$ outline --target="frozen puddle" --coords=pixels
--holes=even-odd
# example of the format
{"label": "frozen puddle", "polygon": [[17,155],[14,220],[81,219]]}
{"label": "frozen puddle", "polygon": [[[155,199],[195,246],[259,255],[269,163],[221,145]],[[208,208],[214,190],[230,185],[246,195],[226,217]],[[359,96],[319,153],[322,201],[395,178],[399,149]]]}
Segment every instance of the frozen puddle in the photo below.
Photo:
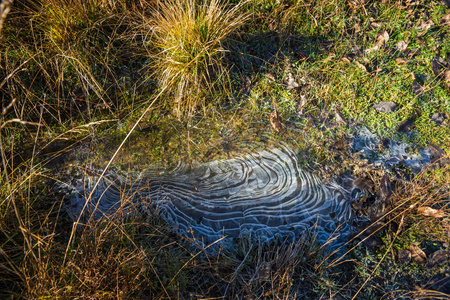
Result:
{"label": "frozen puddle", "polygon": [[[349,222],[352,217],[349,194],[337,184],[325,184],[316,176],[298,167],[296,154],[287,146],[243,155],[229,160],[209,162],[195,167],[181,164],[166,175],[160,173],[149,171],[139,180],[127,183],[127,179],[110,173],[100,183],[87,204],[85,195],[89,194],[90,188],[77,187],[78,193],[71,199],[71,212],[75,219],[83,213],[81,221],[93,215],[95,219],[113,215],[120,209],[126,211],[131,203],[144,207],[149,204],[174,226],[180,234],[186,235],[205,245],[212,243],[225,236],[229,239],[247,235],[266,241],[274,238],[297,237],[313,227],[318,240],[323,243],[333,235],[340,236],[339,241],[350,232]],[[91,182],[95,182],[98,178],[90,176]]]}
{"label": "frozen puddle", "polygon": [[[276,238],[295,238],[312,229],[318,241],[324,243],[331,238],[336,238],[335,246],[344,242],[352,232],[353,213],[351,207],[351,190],[346,190],[334,182],[325,184],[315,175],[299,167],[296,153],[286,146],[266,150],[251,151],[228,160],[213,161],[198,165],[180,164],[172,170],[148,170],[131,180],[132,176],[124,177],[111,172],[101,179],[96,189],[91,191],[99,177],[86,175],[75,187],[76,193],[72,198],[69,210],[73,219],[85,224],[90,218],[98,219],[124,216],[132,211],[142,211],[150,208],[158,213],[173,226],[180,234],[190,238],[203,247],[223,238],[228,241],[246,235],[266,242]],[[380,164],[388,171],[394,166],[402,164],[410,168],[416,173],[430,163],[430,151],[426,148],[415,154],[408,153],[409,144],[380,139],[363,127],[355,135],[350,151],[359,153],[371,163]],[[385,146],[380,149],[380,142]]]}

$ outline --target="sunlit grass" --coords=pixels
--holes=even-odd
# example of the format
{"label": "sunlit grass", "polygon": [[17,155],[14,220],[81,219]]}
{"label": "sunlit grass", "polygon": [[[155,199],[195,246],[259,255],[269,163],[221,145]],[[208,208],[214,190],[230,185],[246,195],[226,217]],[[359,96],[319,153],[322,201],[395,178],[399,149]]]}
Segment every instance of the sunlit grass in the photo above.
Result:
{"label": "sunlit grass", "polygon": [[222,60],[225,50],[222,42],[245,22],[247,16],[238,10],[240,6],[228,6],[218,0],[197,2],[193,0],[171,0],[162,2],[158,5],[150,16],[142,15],[143,28],[148,31],[146,41],[149,45],[149,69],[155,71],[154,75],[157,79],[161,88],[168,90],[173,101],[173,109],[178,116],[189,113],[194,113],[197,108],[203,109],[205,99],[213,92],[224,88],[226,73]]}
{"label": "sunlit grass", "polygon": [[[148,122],[158,133],[152,145],[138,145],[151,150],[137,155],[156,160],[166,155],[174,164],[178,157],[163,147],[179,124],[166,132],[157,127],[165,115],[172,113],[178,117],[203,115],[211,102],[211,112],[224,119],[222,105],[249,111],[250,115],[233,114],[233,122],[241,124],[236,131],[245,131],[245,123],[252,119],[267,125],[266,115],[276,106],[287,121],[299,120],[312,158],[344,168],[344,164],[334,161],[328,145],[340,136],[336,129],[326,127],[326,119],[333,119],[333,109],[338,108],[348,122],[349,128],[358,122],[385,137],[407,138],[395,130],[399,123],[413,115],[417,119],[412,136],[423,145],[434,143],[448,151],[450,136],[448,121],[450,114],[449,91],[443,81],[432,73],[431,63],[437,54],[449,62],[448,26],[439,26],[439,21],[449,10],[437,0],[413,4],[409,1],[384,3],[361,1],[275,1],[259,0],[242,2],[178,0],[160,1],[51,0],[33,1],[16,0],[0,10],[1,49],[0,70],[0,94],[3,103],[0,119],[1,149],[0,207],[0,298],[166,298],[219,297],[278,298],[282,299],[332,297],[337,294],[350,298],[356,295],[361,299],[435,295],[414,286],[436,274],[450,275],[444,268],[431,268],[414,264],[405,266],[397,262],[396,251],[431,239],[442,244],[448,243],[448,219],[421,215],[416,208],[423,206],[439,208],[448,214],[448,167],[430,168],[411,182],[397,177],[391,204],[378,235],[384,244],[376,250],[368,249],[357,239],[346,247],[349,256],[329,255],[307,235],[296,243],[258,245],[242,239],[230,250],[214,256],[195,248],[153,214],[119,221],[93,223],[87,230],[74,227],[65,210],[67,196],[55,192],[52,185],[66,175],[51,174],[35,155],[54,143],[58,157],[65,160],[64,142],[127,133],[143,106],[160,91],[165,92]],[[371,106],[378,101],[393,101],[400,107],[391,114],[379,114]],[[391,36],[381,49],[371,52],[364,51],[374,46],[376,34],[386,29]],[[282,82],[288,69],[300,85],[299,89],[285,90]],[[408,49],[420,51],[411,57],[394,50],[401,40],[409,41]],[[420,77],[425,90],[420,96],[411,91],[414,76]],[[441,126],[430,119],[437,111],[447,118]],[[249,81],[247,94],[241,91],[241,80],[246,75]],[[429,19],[434,23],[429,29],[421,29],[421,24]],[[408,58],[409,63],[399,64],[395,59]],[[193,138],[183,136],[187,148]],[[136,163],[136,158],[129,156],[129,164]],[[120,130],[114,131],[108,124],[115,124]],[[273,73],[273,81],[265,73]]]}

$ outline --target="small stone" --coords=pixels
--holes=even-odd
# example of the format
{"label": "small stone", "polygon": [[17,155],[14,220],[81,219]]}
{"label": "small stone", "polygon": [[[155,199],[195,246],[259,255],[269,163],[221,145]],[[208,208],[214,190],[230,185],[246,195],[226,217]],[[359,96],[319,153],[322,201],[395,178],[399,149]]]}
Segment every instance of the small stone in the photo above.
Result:
{"label": "small stone", "polygon": [[411,131],[411,130],[414,126],[415,122],[415,119],[413,118],[409,118],[398,125],[397,130],[399,132],[405,133]]}
{"label": "small stone", "polygon": [[373,105],[373,108],[379,112],[384,113],[390,113],[394,112],[397,108],[397,104],[390,102],[381,101]]}
{"label": "small stone", "polygon": [[430,119],[438,125],[440,125],[444,120],[444,115],[440,113],[436,113],[432,115]]}

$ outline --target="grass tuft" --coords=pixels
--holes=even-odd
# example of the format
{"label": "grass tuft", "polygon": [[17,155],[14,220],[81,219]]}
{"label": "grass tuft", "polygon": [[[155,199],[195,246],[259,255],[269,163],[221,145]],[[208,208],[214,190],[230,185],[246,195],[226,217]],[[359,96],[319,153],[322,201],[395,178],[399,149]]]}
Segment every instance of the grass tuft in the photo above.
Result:
{"label": "grass tuft", "polygon": [[149,58],[152,62],[152,67],[161,87],[167,89],[173,97],[173,108],[178,116],[188,113],[193,113],[199,106],[204,108],[204,100],[208,93],[219,90],[224,80],[216,80],[225,74],[225,69],[222,60],[225,50],[223,46],[224,40],[245,22],[247,15],[239,13],[240,5],[229,8],[218,0],[197,2],[192,0],[171,0],[161,2],[150,17],[142,15],[142,21],[149,32]]}

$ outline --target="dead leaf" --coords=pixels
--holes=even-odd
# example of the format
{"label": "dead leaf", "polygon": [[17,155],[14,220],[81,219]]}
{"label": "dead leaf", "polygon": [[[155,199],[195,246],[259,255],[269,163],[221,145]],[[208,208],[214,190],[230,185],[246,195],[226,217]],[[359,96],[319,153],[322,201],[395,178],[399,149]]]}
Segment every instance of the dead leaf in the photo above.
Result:
{"label": "dead leaf", "polygon": [[396,45],[396,49],[399,51],[403,51],[407,48],[408,44],[408,42],[403,40],[401,41],[399,41]]}
{"label": "dead leaf", "polygon": [[404,55],[410,58],[416,55],[420,55],[421,53],[421,51],[417,48],[414,48],[410,49],[405,49],[403,52]]}
{"label": "dead leaf", "polygon": [[373,181],[370,178],[366,177],[359,177],[353,181],[353,184],[358,188],[362,190],[366,190],[368,191],[373,189],[374,185]]}
{"label": "dead leaf", "polygon": [[375,38],[376,41],[375,45],[371,48],[365,50],[364,52],[366,53],[370,53],[375,51],[379,49],[383,44],[389,40],[389,35],[387,31],[383,31],[379,33],[378,33]]}
{"label": "dead leaf", "polygon": [[285,90],[290,90],[299,87],[299,85],[295,80],[291,73],[288,73],[286,77],[283,81],[283,82],[285,85]]}
{"label": "dead leaf", "polygon": [[447,216],[447,215],[444,211],[440,210],[434,209],[430,207],[422,206],[424,207],[418,207],[417,210],[418,213],[423,215],[432,217],[439,218]]}
{"label": "dead leaf", "polygon": [[437,265],[442,266],[446,263],[447,263],[450,257],[450,251],[446,250],[439,250],[431,254],[431,255],[428,261],[428,264],[431,266]]}
{"label": "dead leaf", "polygon": [[277,109],[274,109],[271,114],[270,117],[270,122],[272,126],[276,132],[280,132],[283,127],[281,116]]}
{"label": "dead leaf", "polygon": [[434,22],[431,19],[427,21],[420,20],[420,23],[418,23],[417,30],[421,32],[418,32],[417,36],[420,37],[426,34],[429,28],[432,28],[430,27],[434,26]]}
{"label": "dead leaf", "polygon": [[367,49],[364,50],[365,53],[369,53],[368,54],[377,50],[381,47],[377,45],[374,46],[374,47]]}
{"label": "dead leaf", "polygon": [[441,17],[441,20],[439,22],[440,25],[443,26],[450,25],[450,14],[445,15],[442,19]]}
{"label": "dead leaf", "polygon": [[277,81],[276,80],[275,76],[271,73],[266,73],[265,76],[269,79],[273,81]]}
{"label": "dead leaf", "polygon": [[443,81],[446,82],[450,82],[450,70],[446,70],[443,75]]}
{"label": "dead leaf", "polygon": [[399,250],[398,253],[398,258],[399,262],[405,265],[408,265],[411,261],[411,252],[408,250]]}
{"label": "dead leaf", "polygon": [[409,60],[401,58],[398,58],[394,61],[398,64],[402,64],[400,65],[405,64],[406,64],[410,62]]}
{"label": "dead leaf", "polygon": [[391,183],[388,176],[385,173],[382,178],[380,184],[380,185],[379,195],[383,202],[388,203],[390,202],[390,197],[392,194],[392,188]]}
{"label": "dead leaf", "polygon": [[380,46],[389,40],[389,35],[387,31],[383,31],[383,32],[378,33],[375,38],[377,41],[376,45]]}
{"label": "dead leaf", "polygon": [[346,124],[346,121],[345,120],[340,113],[338,109],[335,109],[335,116],[336,122],[342,124]]}
{"label": "dead leaf", "polygon": [[439,54],[437,54],[431,64],[432,70],[436,77],[441,75],[441,69],[444,68],[446,68],[450,65],[440,57]]}
{"label": "dead leaf", "polygon": [[380,23],[373,22],[369,24],[371,25],[370,26],[374,29],[378,28],[382,26]]}
{"label": "dead leaf", "polygon": [[301,115],[304,107],[307,103],[307,99],[306,95],[301,95],[299,100],[298,103],[297,110],[296,108],[297,114]]}
{"label": "dead leaf", "polygon": [[427,262],[427,258],[425,253],[424,253],[422,249],[421,249],[417,246],[413,244],[411,244],[409,249],[411,253],[411,256],[412,260],[418,264],[423,264]]}
{"label": "dead leaf", "polygon": [[344,57],[343,56],[342,61],[346,63],[350,63],[350,60],[348,58]]}
{"label": "dead leaf", "polygon": [[446,152],[443,149],[436,145],[432,144],[430,144],[427,148],[429,149],[430,153],[430,157],[431,163],[439,163],[437,164],[441,167],[444,167],[448,165],[450,161],[446,156]]}

